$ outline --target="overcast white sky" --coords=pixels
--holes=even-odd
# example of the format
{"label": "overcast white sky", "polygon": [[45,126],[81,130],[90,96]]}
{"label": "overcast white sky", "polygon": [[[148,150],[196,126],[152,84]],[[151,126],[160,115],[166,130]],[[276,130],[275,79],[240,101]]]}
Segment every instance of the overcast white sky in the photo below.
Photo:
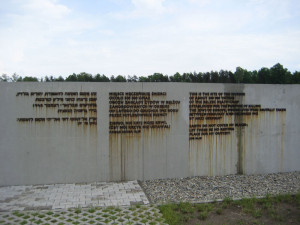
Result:
{"label": "overcast white sky", "polygon": [[0,75],[4,73],[11,75],[15,72],[22,76],[34,76],[41,77],[52,75],[65,77],[73,73],[87,72],[93,74],[98,73],[108,75],[148,75],[158,72],[171,75],[177,72],[203,72],[224,69],[235,71],[236,67],[240,66],[249,70],[259,69],[263,67],[270,67],[279,62],[291,71],[300,71],[300,0],[295,0],[0,0]]}

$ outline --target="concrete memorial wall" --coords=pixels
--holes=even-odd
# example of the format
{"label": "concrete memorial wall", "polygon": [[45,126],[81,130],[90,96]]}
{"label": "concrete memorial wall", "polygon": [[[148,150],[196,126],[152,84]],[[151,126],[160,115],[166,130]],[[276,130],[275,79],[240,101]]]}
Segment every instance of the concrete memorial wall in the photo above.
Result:
{"label": "concrete memorial wall", "polygon": [[13,185],[84,182],[102,181],[139,180],[209,175],[248,174],[300,171],[300,124],[299,120],[300,110],[300,85],[230,84],[162,83],[90,83],[52,82],[50,83],[0,83],[0,186]]}

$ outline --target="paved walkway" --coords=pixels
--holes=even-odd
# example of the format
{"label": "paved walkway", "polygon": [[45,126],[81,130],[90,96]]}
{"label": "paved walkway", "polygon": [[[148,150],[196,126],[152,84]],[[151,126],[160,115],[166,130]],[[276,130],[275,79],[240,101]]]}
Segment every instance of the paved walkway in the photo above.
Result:
{"label": "paved walkway", "polygon": [[76,208],[79,207],[83,208],[87,207],[120,206],[128,206],[138,204],[142,205],[145,204],[150,204],[145,194],[137,181],[129,181],[127,182],[120,182],[116,183],[100,182],[85,184],[64,184],[42,185],[18,186],[0,187],[0,212],[11,211],[34,210],[48,210]]}
{"label": "paved walkway", "polygon": [[22,211],[4,212],[0,212],[0,224],[3,225],[18,225],[16,224],[24,225],[24,224],[28,225],[35,224],[48,225],[52,224],[59,225],[88,224],[98,224],[105,225],[110,224],[127,225],[139,225],[143,224],[148,225],[166,225],[158,208],[154,206],[146,205],[141,206],[136,204],[135,206],[125,207],[105,207],[85,208],[83,209],[79,208],[55,210],[48,210]]}

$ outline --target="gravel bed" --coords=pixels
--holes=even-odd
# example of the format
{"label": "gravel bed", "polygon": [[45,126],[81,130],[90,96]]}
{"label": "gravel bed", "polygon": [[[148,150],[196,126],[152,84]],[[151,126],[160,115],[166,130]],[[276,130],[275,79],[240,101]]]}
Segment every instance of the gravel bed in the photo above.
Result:
{"label": "gravel bed", "polygon": [[158,204],[169,202],[204,202],[224,199],[225,197],[229,197],[235,199],[251,197],[255,196],[258,197],[262,197],[268,194],[273,195],[287,193],[294,194],[300,191],[300,172],[291,172],[287,173],[282,173],[258,175],[233,175],[209,177],[209,176],[167,179],[159,179],[140,182],[140,183],[151,203]]}

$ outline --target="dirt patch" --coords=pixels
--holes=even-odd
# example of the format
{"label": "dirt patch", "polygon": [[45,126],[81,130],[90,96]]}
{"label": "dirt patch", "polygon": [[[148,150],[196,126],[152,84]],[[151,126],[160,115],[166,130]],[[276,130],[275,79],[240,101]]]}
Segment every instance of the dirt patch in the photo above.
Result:
{"label": "dirt patch", "polygon": [[218,210],[223,206],[217,206],[208,216],[204,221],[196,212],[193,216],[193,218],[183,224],[199,225],[197,224],[212,224],[216,225],[233,224],[262,224],[266,225],[281,224],[300,224],[300,212],[297,206],[292,204],[279,203],[276,207],[276,213],[272,215],[268,210],[262,210],[261,214],[254,216],[250,213],[243,212],[243,208],[232,205],[225,209]]}

